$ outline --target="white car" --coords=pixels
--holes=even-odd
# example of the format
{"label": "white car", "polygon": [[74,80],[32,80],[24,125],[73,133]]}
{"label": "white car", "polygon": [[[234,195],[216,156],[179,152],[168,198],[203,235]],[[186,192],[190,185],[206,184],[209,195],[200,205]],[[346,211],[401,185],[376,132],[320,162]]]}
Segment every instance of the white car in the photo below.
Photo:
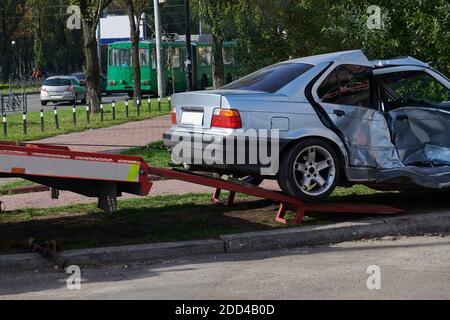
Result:
{"label": "white car", "polygon": [[50,77],[45,80],[43,85],[41,88],[40,98],[42,106],[46,106],[50,102],[57,103],[64,102],[68,102],[74,104],[78,101],[85,102],[86,98],[86,89],[82,86],[77,78],[70,76],[53,76],[55,77]]}

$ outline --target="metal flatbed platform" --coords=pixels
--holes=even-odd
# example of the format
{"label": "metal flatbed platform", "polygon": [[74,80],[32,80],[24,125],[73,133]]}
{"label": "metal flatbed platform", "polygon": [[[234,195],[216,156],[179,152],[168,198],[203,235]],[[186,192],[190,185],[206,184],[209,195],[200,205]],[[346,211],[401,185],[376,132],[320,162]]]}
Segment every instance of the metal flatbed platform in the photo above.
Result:
{"label": "metal flatbed platform", "polygon": [[117,198],[124,192],[144,196],[148,195],[152,186],[148,179],[148,164],[140,157],[80,152],[72,151],[66,147],[43,144],[0,142],[0,177],[12,177],[21,178],[51,187],[56,190],[66,190],[90,197],[98,197],[98,207],[107,212],[117,211]]}

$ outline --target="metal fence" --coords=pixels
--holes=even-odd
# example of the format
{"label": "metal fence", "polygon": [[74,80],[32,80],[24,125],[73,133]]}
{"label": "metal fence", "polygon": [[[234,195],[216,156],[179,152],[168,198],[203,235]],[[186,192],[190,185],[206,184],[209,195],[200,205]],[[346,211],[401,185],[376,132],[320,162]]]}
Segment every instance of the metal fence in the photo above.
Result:
{"label": "metal fence", "polygon": [[27,112],[28,103],[27,100],[27,94],[25,93],[17,94],[13,93],[9,93],[7,94],[3,94],[0,96],[1,114],[9,113],[22,112]]}

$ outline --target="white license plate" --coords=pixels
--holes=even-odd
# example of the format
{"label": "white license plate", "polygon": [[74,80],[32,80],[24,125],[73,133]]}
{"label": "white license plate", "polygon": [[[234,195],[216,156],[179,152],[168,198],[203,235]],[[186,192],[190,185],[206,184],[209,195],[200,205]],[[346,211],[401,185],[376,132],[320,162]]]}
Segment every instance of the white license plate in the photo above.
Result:
{"label": "white license plate", "polygon": [[203,124],[203,112],[186,112],[186,111],[182,113],[181,125],[195,125],[202,126]]}

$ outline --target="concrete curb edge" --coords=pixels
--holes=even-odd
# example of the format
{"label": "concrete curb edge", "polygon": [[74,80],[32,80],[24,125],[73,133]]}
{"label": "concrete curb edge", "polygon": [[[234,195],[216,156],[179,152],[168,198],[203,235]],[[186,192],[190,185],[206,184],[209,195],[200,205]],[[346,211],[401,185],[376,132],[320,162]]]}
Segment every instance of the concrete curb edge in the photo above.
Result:
{"label": "concrete curb edge", "polygon": [[[110,247],[63,251],[62,255],[71,263],[81,267],[111,264],[124,264],[137,261],[158,260],[208,254],[218,254],[268,250],[301,246],[313,246],[387,236],[406,235],[414,235],[428,233],[445,233],[450,232],[450,211],[427,214],[415,214],[374,219],[366,219],[355,222],[347,222],[330,225],[321,225],[237,234],[220,236],[220,240],[205,240]],[[51,267],[50,263],[37,254],[32,253],[0,256],[0,273],[23,271]]]}

